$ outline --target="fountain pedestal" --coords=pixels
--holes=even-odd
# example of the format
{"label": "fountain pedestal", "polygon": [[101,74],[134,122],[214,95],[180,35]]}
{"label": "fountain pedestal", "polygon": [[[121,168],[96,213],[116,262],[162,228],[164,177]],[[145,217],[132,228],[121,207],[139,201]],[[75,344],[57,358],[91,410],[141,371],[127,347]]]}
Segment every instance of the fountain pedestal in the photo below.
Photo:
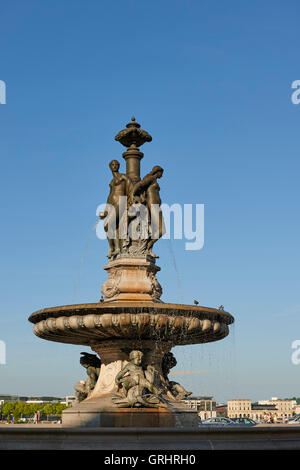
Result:
{"label": "fountain pedestal", "polygon": [[104,302],[131,301],[159,301],[160,297],[162,293],[162,289],[156,277],[156,273],[160,271],[160,267],[156,266],[152,258],[148,256],[140,257],[131,257],[125,256],[110,261],[104,268],[107,272],[109,277],[102,285],[102,292],[104,296]]}
{"label": "fountain pedestal", "polygon": [[164,355],[169,352],[173,344],[169,342],[156,342],[152,340],[136,340],[132,341],[126,340],[109,340],[97,345],[93,345],[92,348],[101,358],[102,363],[98,380],[96,385],[93,391],[87,399],[82,402],[63,412],[63,425],[67,426],[108,427],[127,427],[134,426],[138,427],[153,426],[163,426],[167,427],[186,426],[197,426],[199,422],[197,412],[189,409],[181,403],[172,402],[168,408],[120,408],[112,402],[111,395],[118,390],[115,381],[115,377],[128,363],[128,351],[135,349],[143,352],[145,364],[151,364],[162,374],[161,366]]}
{"label": "fountain pedestal", "polygon": [[129,427],[199,427],[199,420],[197,411],[191,410],[184,405],[179,403],[172,405],[167,409],[163,408],[119,408],[115,406],[109,395],[100,399],[90,398],[73,407],[63,411],[62,424],[68,427],[109,427],[107,428]]}

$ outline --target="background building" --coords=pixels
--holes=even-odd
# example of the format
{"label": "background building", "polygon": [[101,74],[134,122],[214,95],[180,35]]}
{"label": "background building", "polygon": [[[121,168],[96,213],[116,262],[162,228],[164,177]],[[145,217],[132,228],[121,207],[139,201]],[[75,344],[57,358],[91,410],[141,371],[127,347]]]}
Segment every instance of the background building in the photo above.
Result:
{"label": "background building", "polygon": [[227,415],[229,418],[250,417],[251,417],[251,400],[249,399],[232,399],[227,401]]}
{"label": "background building", "polygon": [[278,411],[276,408],[275,404],[253,404],[252,407],[251,417],[252,419],[260,421],[266,419],[268,416],[274,419],[276,415],[278,418]]}
{"label": "background building", "polygon": [[273,397],[272,399],[268,400],[261,400],[257,403],[252,404],[250,399],[236,399],[228,400],[227,405],[227,416],[230,418],[247,417],[251,418],[255,420],[261,420],[270,417],[274,420],[279,419],[288,418],[292,416],[296,412],[296,408],[295,401],[293,400],[278,399],[277,397]]}
{"label": "background building", "polygon": [[61,403],[67,405],[65,406],[69,406],[71,405],[76,401],[76,397],[74,396],[66,396],[64,400],[61,401]]}
{"label": "background building", "polygon": [[288,417],[290,417],[295,413],[296,401],[291,399],[278,399],[277,397],[273,397],[269,400],[259,401],[258,404],[269,405],[274,405],[276,409],[275,415],[279,417],[283,417],[284,415]]}
{"label": "background building", "polygon": [[184,402],[186,404],[191,408],[197,410],[199,415],[201,419],[204,419],[217,416],[216,411],[216,402],[213,398],[212,396],[192,396],[185,399]]}
{"label": "background building", "polygon": [[293,409],[294,411],[294,413],[299,414],[300,414],[300,405],[296,404]]}
{"label": "background building", "polygon": [[220,403],[222,404],[217,404],[216,407],[216,413],[217,417],[227,417],[227,406],[228,405]]}
{"label": "background building", "polygon": [[67,406],[72,403],[76,399],[75,396],[67,396],[64,398],[49,396],[28,396],[8,395],[0,395],[0,405],[5,403],[6,402],[24,402],[28,404],[32,404],[53,403],[59,403],[66,404]]}

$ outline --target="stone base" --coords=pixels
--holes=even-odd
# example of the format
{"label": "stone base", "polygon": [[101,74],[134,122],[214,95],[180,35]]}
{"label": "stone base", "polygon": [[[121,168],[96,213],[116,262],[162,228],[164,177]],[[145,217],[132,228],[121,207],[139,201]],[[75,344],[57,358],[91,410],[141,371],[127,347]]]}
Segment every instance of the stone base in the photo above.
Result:
{"label": "stone base", "polygon": [[108,272],[109,278],[103,283],[101,292],[104,294],[104,302],[149,301],[153,301],[158,302],[162,293],[162,289],[155,275],[160,269],[153,260],[149,260],[147,256],[141,258],[131,257],[126,258],[122,257],[111,261],[103,268]]}
{"label": "stone base", "polygon": [[62,412],[62,425],[68,427],[108,427],[112,428],[135,427],[198,427],[199,423],[197,412],[190,410],[182,403],[175,403],[170,404],[168,409],[164,408],[120,408],[116,407],[109,397],[99,399],[95,398],[88,399]]}
{"label": "stone base", "polygon": [[[48,426],[30,425],[0,425],[0,450],[98,450],[124,452],[129,456],[131,450],[142,451],[151,451],[155,453],[166,450],[173,451],[177,454],[184,455],[184,450],[193,450],[201,462],[203,458],[202,450],[275,450],[279,451],[286,450],[300,450],[300,426],[283,425],[277,426],[272,425],[244,427],[234,426],[228,426],[218,429],[211,426],[201,426],[197,428],[157,428],[153,427],[141,428],[72,428]],[[147,452],[142,458],[147,459]]]}

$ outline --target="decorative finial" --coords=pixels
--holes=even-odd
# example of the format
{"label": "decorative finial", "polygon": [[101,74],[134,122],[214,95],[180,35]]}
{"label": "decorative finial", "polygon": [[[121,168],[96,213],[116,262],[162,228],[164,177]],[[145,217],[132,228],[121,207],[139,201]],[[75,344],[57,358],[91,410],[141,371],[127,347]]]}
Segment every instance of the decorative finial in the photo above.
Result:
{"label": "decorative finial", "polygon": [[135,121],[134,115],[131,119],[131,122],[126,125],[126,129],[122,130],[115,136],[115,140],[119,141],[123,145],[126,147],[135,148],[139,147],[146,142],[151,142],[152,138],[150,134],[144,130],[140,128],[140,124]]}

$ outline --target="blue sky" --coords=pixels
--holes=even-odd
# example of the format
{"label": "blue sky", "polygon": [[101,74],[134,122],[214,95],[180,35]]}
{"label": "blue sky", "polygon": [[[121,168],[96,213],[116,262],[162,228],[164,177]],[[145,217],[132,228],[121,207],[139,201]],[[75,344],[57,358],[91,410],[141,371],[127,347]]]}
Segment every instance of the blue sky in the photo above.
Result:
{"label": "blue sky", "polygon": [[[123,148],[113,137],[134,115],[154,139],[143,147],[142,175],[158,163],[166,170],[160,184],[163,203],[205,203],[205,245],[201,251],[186,251],[182,240],[161,240],[156,246],[164,301],[192,303],[195,298],[203,305],[215,307],[221,304],[234,315],[236,321],[228,338],[219,343],[175,348],[179,370],[207,370],[207,373],[182,376],[181,382],[196,394],[212,394],[220,401],[235,397],[258,399],[299,395],[299,366],[293,365],[291,343],[300,336],[299,258],[299,138],[300,106],[291,103],[291,83],[300,78],[299,53],[299,3],[295,1],[155,1],[150,2],[118,1],[14,1],[1,6],[1,56],[0,77],[7,85],[7,103],[0,106],[1,160],[1,295],[0,338],[7,344],[7,365],[0,365],[0,393],[65,395],[73,393],[73,384],[85,376],[79,362],[79,353],[87,348],[44,341],[35,337],[27,318],[34,311],[47,306],[99,301],[101,283],[107,278],[102,266],[106,263],[107,243],[92,236],[85,251],[95,219],[96,206],[106,200],[110,178],[108,162],[116,157],[125,169],[121,155]],[[172,252],[176,258],[179,280],[176,273]],[[78,280],[82,256],[86,253]]]}

